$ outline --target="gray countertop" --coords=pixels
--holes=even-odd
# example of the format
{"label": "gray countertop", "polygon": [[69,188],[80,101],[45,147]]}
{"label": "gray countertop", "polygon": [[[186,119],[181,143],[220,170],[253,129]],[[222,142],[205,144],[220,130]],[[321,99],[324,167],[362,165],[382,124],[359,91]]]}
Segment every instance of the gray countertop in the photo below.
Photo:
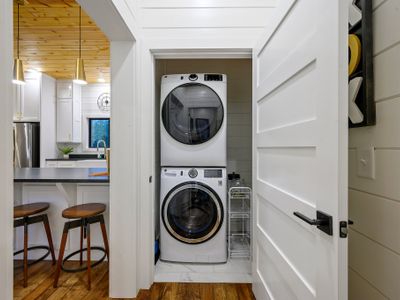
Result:
{"label": "gray countertop", "polygon": [[20,182],[55,183],[109,183],[109,176],[90,176],[90,174],[100,172],[104,172],[107,170],[104,168],[15,168],[14,171],[14,182]]}

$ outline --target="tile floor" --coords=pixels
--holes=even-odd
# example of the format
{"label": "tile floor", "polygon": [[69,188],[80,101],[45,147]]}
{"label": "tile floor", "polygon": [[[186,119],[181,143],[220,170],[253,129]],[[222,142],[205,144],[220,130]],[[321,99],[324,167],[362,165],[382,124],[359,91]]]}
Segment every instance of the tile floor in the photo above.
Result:
{"label": "tile floor", "polygon": [[200,282],[239,283],[251,283],[251,262],[248,260],[236,259],[232,259],[224,264],[190,264],[165,262],[159,260],[156,265],[155,270],[155,282]]}

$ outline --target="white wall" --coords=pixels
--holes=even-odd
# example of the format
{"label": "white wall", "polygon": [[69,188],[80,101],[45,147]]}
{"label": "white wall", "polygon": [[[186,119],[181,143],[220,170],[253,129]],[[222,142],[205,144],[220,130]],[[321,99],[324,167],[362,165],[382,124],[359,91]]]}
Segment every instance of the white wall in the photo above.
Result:
{"label": "white wall", "polygon": [[[350,231],[349,246],[349,300],[361,300],[400,299],[400,237],[399,233],[400,225],[400,115],[400,35],[400,0],[375,0],[374,5],[373,25],[374,41],[375,96],[377,115],[377,122],[376,126],[354,129],[350,129],[349,152],[349,218],[355,222]],[[357,163],[356,158],[357,148],[375,146],[376,175],[374,180],[357,176]]]}
{"label": "white wall", "polygon": [[[74,148],[74,154],[79,153],[92,153],[96,152],[96,149],[88,149],[88,124],[87,117],[110,117],[110,112],[104,112],[99,109],[97,105],[97,100],[99,96],[103,93],[110,93],[110,83],[95,83],[91,84],[85,85],[81,87],[81,100],[82,110],[81,108],[82,116],[82,142],[78,144],[71,144]],[[55,158],[53,157],[45,157],[48,158]]]}
{"label": "white wall", "polygon": [[103,93],[110,93],[110,83],[97,83],[95,84],[90,84],[83,86],[81,90],[82,110],[82,142],[75,149],[74,153],[86,153],[95,152],[96,149],[91,150],[87,148],[88,146],[88,117],[110,117],[110,112],[104,112],[99,109],[97,104],[97,100],[99,96]]}

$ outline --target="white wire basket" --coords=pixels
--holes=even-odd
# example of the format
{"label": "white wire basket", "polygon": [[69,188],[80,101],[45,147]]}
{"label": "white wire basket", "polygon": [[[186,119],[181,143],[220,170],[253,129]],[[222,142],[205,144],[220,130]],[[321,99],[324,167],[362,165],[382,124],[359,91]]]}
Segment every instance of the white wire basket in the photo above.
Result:
{"label": "white wire basket", "polygon": [[251,188],[247,187],[235,186],[229,189],[228,200],[228,250],[230,258],[242,258],[251,259]]}

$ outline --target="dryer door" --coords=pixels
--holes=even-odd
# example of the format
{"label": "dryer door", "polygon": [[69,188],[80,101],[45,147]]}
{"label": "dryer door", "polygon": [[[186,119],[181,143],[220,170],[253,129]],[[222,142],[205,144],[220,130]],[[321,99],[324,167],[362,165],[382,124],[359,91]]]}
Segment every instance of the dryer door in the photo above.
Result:
{"label": "dryer door", "polygon": [[176,88],[167,95],[162,107],[162,120],[164,127],[171,137],[182,144],[193,145],[204,143],[211,139],[217,134],[223,123],[224,115],[224,111],[223,104],[216,92],[206,85],[197,83],[187,83]]}
{"label": "dryer door", "polygon": [[220,199],[216,193],[209,187],[200,183],[192,182],[187,182],[177,186],[168,194],[164,200],[162,208],[162,218],[164,225],[167,230],[173,237],[182,242],[192,244],[197,244],[202,243],[212,238],[219,230],[222,224],[224,215],[224,210]]}

